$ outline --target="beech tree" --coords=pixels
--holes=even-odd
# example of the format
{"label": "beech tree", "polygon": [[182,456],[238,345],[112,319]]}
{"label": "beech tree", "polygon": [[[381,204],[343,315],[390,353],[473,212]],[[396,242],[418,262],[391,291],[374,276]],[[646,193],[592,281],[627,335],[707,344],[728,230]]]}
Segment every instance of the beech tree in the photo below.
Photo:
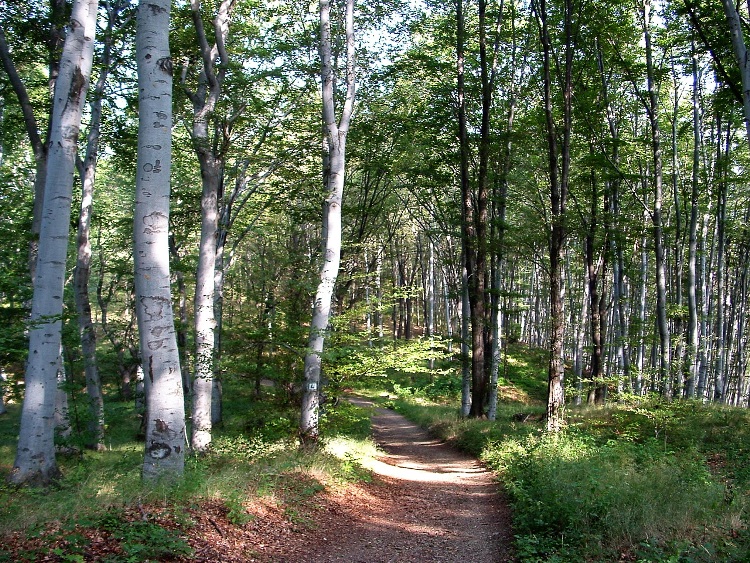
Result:
{"label": "beech tree", "polygon": [[211,442],[212,410],[214,387],[215,330],[217,324],[214,307],[215,297],[215,273],[217,254],[220,186],[223,182],[223,175],[230,123],[221,128],[216,125],[213,140],[210,129],[222,92],[222,83],[228,67],[228,54],[226,48],[230,13],[234,5],[234,0],[223,0],[213,21],[215,43],[210,47],[203,23],[200,0],[192,0],[191,10],[203,66],[201,71],[197,91],[188,93],[194,109],[192,140],[200,163],[202,184],[201,211],[201,227],[195,295],[195,373],[193,381],[192,437],[191,444],[196,451],[204,452]]}
{"label": "beech tree", "polygon": [[55,85],[53,110],[47,159],[49,167],[45,180],[43,211],[41,217],[39,245],[29,336],[29,352],[25,380],[25,391],[17,453],[10,479],[15,484],[47,484],[60,474],[55,461],[54,432],[55,397],[57,390],[58,360],[61,344],[64,281],[78,135],[92,66],[98,2],[94,0],[77,0],[74,4],[60,64],[60,72]]}
{"label": "beech tree", "polygon": [[576,14],[572,0],[564,0],[562,11],[563,41],[561,57],[563,61],[560,88],[562,95],[562,123],[556,123],[553,94],[553,64],[557,54],[553,50],[550,26],[550,16],[546,0],[540,0],[534,7],[539,24],[539,31],[542,48],[543,98],[547,147],[550,208],[550,220],[548,238],[549,253],[550,339],[550,355],[548,375],[547,430],[555,432],[560,430],[564,405],[564,351],[565,321],[563,309],[563,256],[566,232],[566,208],[569,189],[571,155],[570,150],[572,127],[572,100],[574,36],[573,21]]}
{"label": "beech tree", "polygon": [[315,297],[304,371],[305,381],[301,408],[300,435],[303,443],[317,443],[319,431],[318,425],[321,375],[321,360],[329,318],[332,298],[340,264],[342,232],[341,215],[345,177],[346,153],[346,140],[354,107],[355,87],[354,0],[346,0],[345,17],[346,57],[346,95],[341,113],[337,120],[336,93],[336,72],[333,48],[333,34],[331,20],[331,0],[319,0],[321,77],[322,85],[322,112],[324,132],[323,150],[325,187],[328,194],[324,209],[323,226],[324,254],[320,274],[320,281]]}
{"label": "beech tree", "polygon": [[136,51],[138,70],[139,104],[138,143],[134,221],[135,261],[135,291],[142,366],[145,378],[146,402],[146,437],[143,476],[145,481],[172,480],[183,473],[186,443],[185,413],[180,362],[176,339],[170,287],[169,246],[170,181],[172,134],[172,64],[169,49],[170,0],[141,0],[137,16]]}

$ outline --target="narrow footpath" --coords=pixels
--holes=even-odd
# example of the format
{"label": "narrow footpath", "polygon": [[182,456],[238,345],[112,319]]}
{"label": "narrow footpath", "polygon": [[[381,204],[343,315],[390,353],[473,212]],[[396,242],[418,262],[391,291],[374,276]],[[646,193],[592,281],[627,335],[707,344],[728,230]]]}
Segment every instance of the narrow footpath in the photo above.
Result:
{"label": "narrow footpath", "polygon": [[[375,476],[372,483],[346,491],[321,515],[320,526],[308,544],[310,549],[308,562],[389,563],[455,562],[492,563],[512,561],[511,546],[510,514],[493,477],[478,461],[431,437],[428,433],[399,414],[385,409],[376,409],[372,421],[374,439],[386,455],[369,465]],[[354,402],[367,406],[366,402],[355,399]]]}

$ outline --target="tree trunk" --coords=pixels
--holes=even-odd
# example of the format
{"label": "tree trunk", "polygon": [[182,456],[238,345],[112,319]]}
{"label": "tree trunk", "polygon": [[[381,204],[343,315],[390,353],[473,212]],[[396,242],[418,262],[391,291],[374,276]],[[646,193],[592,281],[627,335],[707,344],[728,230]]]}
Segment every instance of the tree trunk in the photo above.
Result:
{"label": "tree trunk", "polygon": [[750,144],[750,59],[744,39],[742,28],[742,21],[736,7],[735,3],[731,0],[722,0],[722,3],[729,27],[732,46],[736,62],[740,71],[742,86],[742,100],[746,129],[746,139]]}
{"label": "tree trunk", "polygon": [[716,290],[715,331],[714,335],[715,345],[714,368],[714,401],[721,403],[726,402],[726,379],[725,374],[727,350],[725,339],[726,267],[725,260],[726,238],[725,232],[726,220],[728,160],[728,154],[731,135],[731,127],[727,123],[726,140],[727,145],[725,151],[722,150],[722,139],[721,116],[717,116],[717,170],[718,182],[715,230],[716,250]]}
{"label": "tree trunk", "polygon": [[697,57],[694,40],[692,46],[693,110],[693,149],[691,189],[691,205],[688,240],[688,339],[686,369],[687,370],[684,396],[692,399],[695,395],[698,374],[699,331],[697,291],[697,236],[699,201],[699,182],[701,137],[700,128],[699,87]]}
{"label": "tree trunk", "polygon": [[46,484],[60,475],[55,459],[53,422],[55,404],[57,365],[61,342],[64,278],[69,233],[74,169],[82,111],[91,72],[98,2],[92,0],[77,0],[74,5],[61,60],[60,73],[55,89],[48,163],[52,172],[45,180],[44,210],[42,216],[39,251],[29,334],[29,357],[26,370],[25,395],[22,409],[17,454],[9,480],[16,484]]}
{"label": "tree trunk", "polygon": [[98,158],[102,109],[102,102],[109,74],[113,44],[113,31],[120,9],[107,4],[107,26],[104,32],[101,66],[96,84],[92,92],[90,123],[87,139],[86,154],[79,167],[82,189],[77,241],[78,254],[74,275],[75,298],[89,406],[88,434],[86,443],[87,447],[100,451],[104,451],[104,408],[100,377],[96,357],[97,343],[96,332],[92,317],[89,287],[92,252],[91,245],[91,223],[96,169]]}
{"label": "tree trunk", "polygon": [[206,452],[211,441],[212,417],[211,413],[214,372],[214,332],[216,323],[214,312],[216,249],[216,240],[218,212],[219,171],[217,167],[202,166],[203,192],[201,202],[201,231],[194,306],[195,349],[195,372],[193,382],[193,397],[191,446],[197,452]]}
{"label": "tree trunk", "polygon": [[145,448],[143,479],[148,482],[172,482],[183,474],[186,442],[184,399],[179,354],[176,341],[170,286],[168,229],[171,156],[172,102],[172,64],[169,54],[170,0],[141,0],[137,16],[136,49],[139,89],[139,115],[135,210],[134,215],[136,309],[140,340],[141,363],[144,374],[146,391]]}
{"label": "tree trunk", "polygon": [[462,397],[461,412],[464,419],[470,415],[472,401],[471,388],[472,379],[470,349],[469,345],[470,329],[469,325],[470,321],[470,308],[468,290],[468,278],[465,266],[462,269],[461,298],[461,345],[460,349],[461,353],[462,379]]}
{"label": "tree trunk", "polygon": [[0,415],[7,414],[7,410],[5,402],[5,397],[7,377],[4,370],[0,367]]}
{"label": "tree trunk", "polygon": [[319,412],[321,369],[321,359],[329,317],[333,292],[339,269],[341,250],[341,217],[345,171],[346,141],[353,109],[355,93],[355,79],[354,58],[355,54],[353,13],[355,0],[346,0],[346,97],[340,119],[337,125],[334,94],[334,72],[332,56],[332,32],[330,18],[331,5],[330,0],[320,0],[319,9],[321,37],[320,41],[323,117],[326,138],[330,148],[330,174],[326,185],[328,196],[324,221],[327,233],[324,242],[325,249],[318,288],[316,293],[304,369],[305,385],[303,392],[300,425],[300,436],[303,444],[317,444],[319,433]]}
{"label": "tree trunk", "polygon": [[[564,7],[564,58],[562,92],[563,97],[562,126],[559,131],[555,123],[552,95],[552,66],[554,55],[551,44],[546,0],[539,0],[536,9],[543,52],[543,97],[548,153],[548,166],[551,214],[548,237],[550,264],[549,274],[550,316],[550,350],[548,376],[547,421],[547,432],[558,432],[562,425],[564,402],[564,347],[565,323],[562,294],[563,288],[563,255],[565,240],[565,217],[570,161],[570,143],[572,127],[572,70],[573,60],[572,27],[573,8],[570,0],[565,0]],[[562,147],[558,143],[558,134],[562,141]]]}
{"label": "tree trunk", "polygon": [[653,234],[655,256],[657,307],[657,324],[660,345],[659,366],[659,382],[663,396],[668,399],[672,399],[672,380],[670,371],[671,351],[671,342],[667,314],[666,266],[662,220],[663,188],[663,170],[658,107],[658,98],[656,90],[655,75],[652,58],[652,51],[650,33],[650,0],[644,0],[642,7],[644,37],[646,53],[648,100],[647,110],[651,127],[651,143],[653,163],[654,199],[654,205],[652,214]]}
{"label": "tree trunk", "polygon": [[[200,0],[191,0],[191,11],[203,65],[196,93],[187,93],[193,104],[194,115],[192,131],[192,140],[200,164],[202,184],[201,211],[201,225],[194,305],[195,355],[195,372],[193,382],[192,426],[191,445],[196,452],[206,452],[210,445],[213,418],[212,407],[214,401],[215,337],[216,322],[215,311],[215,278],[218,236],[219,212],[219,196],[223,181],[225,140],[219,127],[215,135],[223,138],[211,138],[209,127],[221,96],[224,74],[229,62],[228,54],[224,46],[228,36],[229,14],[234,4],[233,0],[223,0],[214,21],[215,44],[210,48],[203,24]],[[221,63],[217,69],[216,60]]]}

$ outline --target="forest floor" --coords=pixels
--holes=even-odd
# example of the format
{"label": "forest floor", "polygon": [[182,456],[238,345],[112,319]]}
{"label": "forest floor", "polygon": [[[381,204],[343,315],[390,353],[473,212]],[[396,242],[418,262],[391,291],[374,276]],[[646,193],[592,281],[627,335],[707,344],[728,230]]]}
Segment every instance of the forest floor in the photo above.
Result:
{"label": "forest floor", "polygon": [[[292,486],[270,498],[264,497],[243,504],[244,518],[239,518],[222,501],[205,501],[181,511],[166,507],[143,506],[129,507],[126,520],[148,522],[175,531],[185,538],[192,549],[192,554],[162,553],[153,559],[143,552],[141,560],[170,561],[293,563],[376,563],[459,562],[490,563],[512,561],[510,514],[494,476],[476,460],[429,436],[427,432],[393,411],[377,408],[372,418],[373,437],[384,455],[364,463],[373,478],[323,487],[314,476],[300,473]],[[19,556],[17,561],[133,561],[123,557],[121,549],[123,538],[102,528],[80,528],[74,531],[48,530],[44,549],[34,549],[34,540],[23,536],[3,538],[6,550]],[[70,537],[75,537],[86,546],[77,550]],[[49,534],[60,539],[50,549]],[[76,551],[79,558],[69,558]]]}

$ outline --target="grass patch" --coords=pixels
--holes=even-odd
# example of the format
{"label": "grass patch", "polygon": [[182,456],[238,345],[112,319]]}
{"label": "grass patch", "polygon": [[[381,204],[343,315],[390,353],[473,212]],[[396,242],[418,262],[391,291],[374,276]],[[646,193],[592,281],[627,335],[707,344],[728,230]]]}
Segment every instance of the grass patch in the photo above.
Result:
{"label": "grass patch", "polygon": [[[108,562],[157,560],[191,554],[186,536],[189,524],[179,518],[205,501],[225,508],[226,520],[241,527],[254,518],[247,509],[254,499],[265,497],[275,502],[290,521],[304,525],[318,493],[328,486],[369,478],[369,472],[362,468],[361,458],[375,451],[369,436],[369,412],[342,401],[335,405],[327,405],[322,420],[323,435],[327,437],[322,447],[313,452],[300,452],[295,438],[298,413],[283,391],[265,390],[262,398],[256,399],[244,380],[225,381],[225,423],[215,429],[211,450],[205,456],[187,456],[184,478],[173,487],[147,487],[141,483],[144,444],[137,439],[140,421],[130,404],[111,400],[105,402],[108,431],[105,452],[82,451],[73,455],[57,455],[63,477],[58,483],[45,489],[11,487],[0,479],[0,538],[17,538],[14,548],[0,547],[0,561],[39,560],[43,555],[52,553],[62,561],[81,561],[89,540],[87,534],[77,535],[80,529],[114,538],[119,546]],[[18,428],[19,407],[11,403],[8,416],[0,417],[0,467],[6,476],[12,467]]]}

